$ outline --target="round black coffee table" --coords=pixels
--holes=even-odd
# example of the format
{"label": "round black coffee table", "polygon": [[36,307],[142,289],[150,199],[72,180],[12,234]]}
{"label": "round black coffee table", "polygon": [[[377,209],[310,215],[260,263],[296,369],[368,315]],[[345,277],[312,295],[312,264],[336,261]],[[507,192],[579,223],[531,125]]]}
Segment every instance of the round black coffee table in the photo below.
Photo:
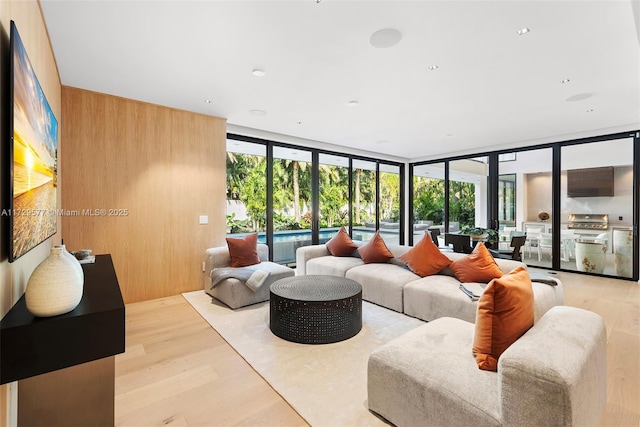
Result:
{"label": "round black coffee table", "polygon": [[340,277],[316,275],[287,277],[274,282],[270,288],[270,329],[277,336],[289,341],[308,344],[321,344],[332,343],[345,340],[356,335],[362,329],[362,289],[360,284],[352,280]]}

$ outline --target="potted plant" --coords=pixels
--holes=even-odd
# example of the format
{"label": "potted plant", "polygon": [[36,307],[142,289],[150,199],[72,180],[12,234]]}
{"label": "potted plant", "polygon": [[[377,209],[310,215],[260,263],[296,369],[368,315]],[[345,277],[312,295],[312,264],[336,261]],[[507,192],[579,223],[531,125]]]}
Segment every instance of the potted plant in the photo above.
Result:
{"label": "potted plant", "polygon": [[498,241],[498,232],[493,229],[489,229],[481,227],[472,227],[466,226],[461,229],[461,234],[469,234],[474,242],[480,241],[484,242],[487,248],[492,248]]}

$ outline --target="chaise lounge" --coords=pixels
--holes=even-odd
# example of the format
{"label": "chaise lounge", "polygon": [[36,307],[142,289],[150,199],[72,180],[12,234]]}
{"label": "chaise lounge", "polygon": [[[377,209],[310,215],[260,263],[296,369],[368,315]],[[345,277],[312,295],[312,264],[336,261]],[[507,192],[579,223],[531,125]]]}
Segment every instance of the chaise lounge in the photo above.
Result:
{"label": "chaise lounge", "polygon": [[598,424],[606,401],[606,332],[604,322],[598,314],[572,307],[558,306],[552,308],[530,329],[500,355],[497,372],[479,370],[472,354],[472,343],[474,339],[474,324],[450,317],[440,318],[413,330],[377,349],[370,356],[368,367],[368,407],[398,427],[449,426],[593,426]]}
{"label": "chaise lounge", "polygon": [[206,252],[208,265],[206,269],[204,284],[204,289],[206,293],[222,302],[231,308],[235,309],[249,305],[269,300],[269,292],[270,284],[279,279],[296,275],[294,270],[285,266],[272,262],[268,261],[268,246],[264,244],[257,244],[257,251],[260,263],[245,268],[255,271],[268,272],[268,276],[261,285],[258,290],[254,290],[247,286],[245,282],[237,278],[231,277],[222,280],[212,287],[211,272],[217,268],[225,268],[231,266],[231,256],[227,245],[207,249]]}

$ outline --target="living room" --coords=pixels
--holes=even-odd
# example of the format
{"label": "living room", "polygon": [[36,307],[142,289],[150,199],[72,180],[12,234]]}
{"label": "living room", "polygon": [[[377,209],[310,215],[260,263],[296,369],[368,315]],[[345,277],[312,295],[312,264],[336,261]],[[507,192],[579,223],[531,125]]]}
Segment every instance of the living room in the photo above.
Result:
{"label": "living room", "polygon": [[[8,52],[10,20],[15,21],[41,85],[60,125],[58,205],[70,210],[93,208],[127,208],[132,214],[125,218],[59,217],[55,235],[14,262],[9,264],[6,244],[9,231],[5,221],[0,229],[2,245],[0,305],[3,317],[24,293],[29,277],[38,264],[48,256],[52,245],[64,242],[71,250],[89,246],[96,254],[112,253],[122,293],[130,314],[149,311],[136,303],[150,303],[159,317],[175,315],[172,321],[176,323],[183,319],[199,334],[216,334],[195,313],[176,301],[180,294],[202,288],[202,263],[205,248],[225,244],[225,165],[227,132],[235,132],[261,138],[277,138],[281,142],[406,163],[442,158],[445,154],[461,153],[472,154],[479,150],[457,146],[456,135],[446,138],[447,131],[439,131],[443,137],[431,145],[449,147],[440,155],[427,153],[417,156],[395,150],[395,137],[381,137],[360,142],[358,147],[341,145],[350,138],[319,137],[320,143],[307,138],[289,136],[298,134],[302,119],[291,118],[290,132],[266,132],[260,129],[260,116],[246,112],[250,120],[240,125],[225,116],[207,112],[204,98],[214,95],[196,93],[200,110],[190,110],[182,106],[167,107],[150,97],[125,96],[87,85],[69,84],[73,70],[67,76],[62,70],[63,61],[49,37],[54,30],[46,18],[47,1],[11,1],[0,4],[2,52]],[[638,309],[637,284],[631,281],[575,275],[564,272],[558,274],[573,292],[564,302],[591,309],[605,316],[609,334],[614,332],[616,347],[609,356],[620,369],[609,390],[610,403],[602,425],[637,425],[639,415],[634,406],[639,392],[635,381],[638,377]],[[586,122],[595,121],[596,125],[565,135],[556,124],[549,124],[548,137],[519,143],[519,138],[507,139],[502,145],[518,147],[640,129],[636,111],[622,111],[636,117],[606,125],[595,118],[582,119]],[[17,425],[17,383],[0,386],[3,425]],[[162,53],[159,57],[149,58],[149,67],[161,67],[168,62],[184,60],[177,51],[165,52],[160,41],[151,48]],[[265,405],[288,406],[268,385],[254,385],[266,394]],[[2,100],[8,100],[9,54],[2,56]],[[9,199],[6,150],[2,150],[2,197]],[[200,341],[185,343],[178,328],[172,339],[187,351],[198,347]],[[182,90],[175,80],[157,82],[157,86],[169,92]],[[8,102],[3,103],[2,135],[9,135]],[[229,355],[228,363],[244,373],[249,370],[237,356]],[[402,122],[394,122],[387,125],[400,141],[403,136],[397,129],[406,125]],[[245,89],[247,99],[260,90],[255,80]],[[309,0],[310,14],[315,8],[331,6],[330,0],[318,3]],[[222,425],[235,423],[223,417],[211,419],[211,424]],[[165,38],[186,37],[184,33],[166,30]],[[540,116],[525,132],[546,125]],[[91,61],[97,50],[83,53],[86,63]],[[215,351],[227,354],[220,337]],[[248,406],[239,405],[228,412],[242,413]],[[247,74],[259,65],[247,60]],[[199,224],[197,220],[200,215],[208,216],[208,224]],[[499,144],[483,141],[482,151]],[[591,282],[585,290],[571,283]],[[343,107],[351,113],[364,105],[359,105]],[[591,90],[584,86],[565,95]],[[622,1],[631,13],[635,3]],[[253,413],[255,425],[264,416]],[[632,72],[638,69],[638,62],[628,65]],[[398,96],[392,102],[402,106],[403,100]],[[296,110],[298,101],[291,101],[290,110]],[[253,393],[252,385],[246,395],[258,399]],[[105,13],[120,14],[117,10],[106,9]],[[126,70],[128,64],[113,60]],[[278,69],[266,69],[268,77]],[[320,35],[327,28],[314,28]],[[114,73],[124,72],[119,68],[108,71]],[[81,13],[73,19],[83,22]],[[459,138],[473,141],[473,135]],[[349,123],[337,122],[347,129]],[[628,56],[637,59],[637,51]],[[157,330],[156,338],[164,336]]]}

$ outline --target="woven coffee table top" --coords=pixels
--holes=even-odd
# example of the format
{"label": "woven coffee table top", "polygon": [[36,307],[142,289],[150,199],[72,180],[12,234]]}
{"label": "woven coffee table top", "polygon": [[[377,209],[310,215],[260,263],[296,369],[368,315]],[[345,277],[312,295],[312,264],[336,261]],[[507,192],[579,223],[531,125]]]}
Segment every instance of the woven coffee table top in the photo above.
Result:
{"label": "woven coffee table top", "polygon": [[352,297],[361,291],[361,285],[355,281],[343,277],[339,277],[323,275],[308,275],[306,276],[296,276],[284,278],[277,281],[272,284],[270,289],[272,293],[280,297],[300,301],[329,301]]}

